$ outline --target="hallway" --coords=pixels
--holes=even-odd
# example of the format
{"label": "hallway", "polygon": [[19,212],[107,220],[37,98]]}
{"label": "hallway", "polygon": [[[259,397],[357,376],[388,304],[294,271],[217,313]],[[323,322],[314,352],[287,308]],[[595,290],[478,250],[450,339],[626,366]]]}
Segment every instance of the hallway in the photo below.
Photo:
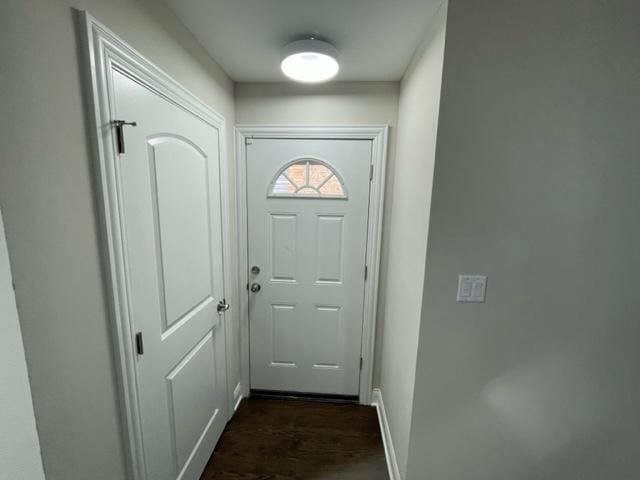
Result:
{"label": "hallway", "polygon": [[348,0],[8,0],[0,7],[0,144],[0,480],[640,480],[640,54],[640,0]]}
{"label": "hallway", "polygon": [[243,400],[234,417],[228,424],[200,480],[299,480],[384,480],[388,479],[384,450],[375,408],[357,405],[325,403],[312,401],[252,398]]}

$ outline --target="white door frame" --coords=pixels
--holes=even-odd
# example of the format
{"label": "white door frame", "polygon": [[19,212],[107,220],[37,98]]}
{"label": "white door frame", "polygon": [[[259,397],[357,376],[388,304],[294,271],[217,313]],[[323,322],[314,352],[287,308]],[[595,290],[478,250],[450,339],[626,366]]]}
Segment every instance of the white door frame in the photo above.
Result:
{"label": "white door frame", "polygon": [[362,368],[360,374],[359,403],[369,405],[371,402],[373,366],[381,245],[387,151],[388,125],[238,125],[236,131],[237,202],[239,250],[239,291],[243,292],[240,297],[239,313],[241,325],[241,365],[243,389],[244,395],[248,395],[250,386],[249,343],[249,297],[246,287],[248,283],[248,245],[246,144],[253,138],[342,139],[363,139],[372,141],[372,158],[373,172],[370,192],[366,258],[368,273],[365,285],[363,331],[361,347],[362,357]]}
{"label": "white door frame", "polygon": [[[229,257],[230,231],[229,227],[228,182],[229,177],[226,144],[226,126],[224,117],[203,102],[127,44],[86,12],[82,11],[78,15],[82,32],[87,90],[86,97],[91,125],[92,154],[95,158],[95,186],[100,207],[100,224],[105,254],[104,264],[116,365],[121,405],[121,413],[128,464],[128,478],[135,480],[148,480],[145,468],[135,363],[134,337],[128,307],[128,277],[125,260],[124,235],[120,221],[120,197],[117,187],[114,160],[117,155],[115,147],[116,143],[111,114],[114,106],[110,103],[109,92],[113,92],[110,70],[114,68],[145,86],[168,101],[199,118],[218,131],[220,164],[223,246],[224,291],[227,296],[232,290],[229,280],[230,269],[236,265]],[[223,319],[227,357],[229,351],[233,351],[229,329]],[[232,405],[232,388],[227,384],[227,407]],[[227,362],[227,382],[232,382],[228,369],[231,362]],[[233,412],[233,408],[227,408],[230,416]]]}

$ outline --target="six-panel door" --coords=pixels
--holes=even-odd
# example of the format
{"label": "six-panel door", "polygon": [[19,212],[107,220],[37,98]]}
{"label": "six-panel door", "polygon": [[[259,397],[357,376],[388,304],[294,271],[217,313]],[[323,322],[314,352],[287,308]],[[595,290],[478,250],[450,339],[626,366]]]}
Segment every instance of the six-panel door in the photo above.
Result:
{"label": "six-panel door", "polygon": [[250,361],[251,389],[358,396],[362,330],[371,154],[371,140],[291,139],[254,139],[247,147],[248,235],[249,266],[258,267],[259,273],[249,273],[249,281],[256,291],[250,293]]}

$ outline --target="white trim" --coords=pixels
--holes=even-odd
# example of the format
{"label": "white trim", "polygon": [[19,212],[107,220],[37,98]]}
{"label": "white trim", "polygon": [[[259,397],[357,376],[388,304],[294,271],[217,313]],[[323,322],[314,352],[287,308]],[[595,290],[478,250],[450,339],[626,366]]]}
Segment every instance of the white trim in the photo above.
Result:
{"label": "white trim", "polygon": [[372,400],[371,405],[375,406],[377,411],[381,432],[390,480],[401,480],[395,452],[384,405],[381,390],[378,388],[374,388],[372,392]]}
{"label": "white trim", "polygon": [[[100,215],[103,242],[106,248],[104,261],[115,352],[121,404],[121,412],[128,468],[128,478],[135,480],[147,479],[143,451],[143,441],[135,364],[134,338],[128,308],[125,268],[124,233],[120,224],[120,209],[113,160],[117,156],[110,112],[113,106],[110,102],[110,71],[114,68],[133,78],[168,101],[194,115],[218,130],[220,163],[223,233],[224,285],[225,296],[230,293],[229,274],[233,264],[229,255],[229,218],[227,194],[228,174],[225,119],[127,44],[85,11],[78,11],[82,31],[89,114],[92,124],[90,131],[93,149],[92,154],[96,158],[95,178],[96,194],[101,204]],[[230,330],[223,321],[226,350],[231,345]],[[227,371],[227,383],[231,379]],[[229,396],[232,391],[227,384]]]}
{"label": "white trim", "polygon": [[361,348],[363,364],[360,374],[359,400],[361,404],[370,405],[372,383],[376,316],[380,263],[383,210],[387,155],[388,125],[241,125],[236,127],[237,199],[238,236],[240,245],[239,252],[239,291],[243,293],[239,308],[241,327],[241,355],[242,379],[247,395],[250,383],[249,368],[248,296],[245,287],[248,281],[248,269],[246,173],[246,140],[250,138],[310,138],[333,139],[366,139],[372,141],[372,155],[373,175],[370,192],[366,258],[368,269],[368,276],[365,287],[363,330]]}
{"label": "white trim", "polygon": [[[227,144],[226,123],[223,116],[219,131],[219,152],[221,209],[223,264],[223,287],[226,303],[231,305],[235,297],[235,284],[232,273],[237,269],[237,260],[231,254],[231,246],[234,242],[232,229],[231,210],[234,207],[230,197],[229,187],[231,182],[230,165],[232,160],[228,152]],[[227,395],[228,396],[227,409],[228,421],[232,417],[235,411],[228,407],[234,405],[235,391],[233,383],[234,379],[231,371],[232,365],[230,358],[234,353],[238,353],[233,340],[233,328],[229,328],[229,323],[233,321],[233,311],[227,311],[223,315],[225,338]]]}
{"label": "white trim", "polygon": [[234,403],[233,404],[234,406],[232,414],[237,410],[241,402],[244,397],[242,393],[242,383],[238,382],[233,392]]}

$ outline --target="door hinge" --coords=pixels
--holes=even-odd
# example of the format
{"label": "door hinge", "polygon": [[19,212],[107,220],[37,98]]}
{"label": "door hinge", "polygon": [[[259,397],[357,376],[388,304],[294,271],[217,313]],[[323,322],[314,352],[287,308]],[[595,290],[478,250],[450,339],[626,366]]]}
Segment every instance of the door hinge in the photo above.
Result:
{"label": "door hinge", "polygon": [[136,127],[138,122],[129,122],[122,120],[114,120],[111,122],[116,129],[116,140],[118,153],[121,154],[125,153],[125,145],[123,127],[126,125]]}
{"label": "door hinge", "polygon": [[138,355],[143,355],[144,353],[144,348],[143,337],[142,332],[137,332],[135,336],[136,351]]}
{"label": "door hinge", "polygon": [[360,357],[360,370],[362,370],[363,366],[363,357]]}
{"label": "door hinge", "polygon": [[365,265],[364,270],[364,280],[367,280],[368,274],[368,267],[369,266]]}
{"label": "door hinge", "polygon": [[252,145],[253,143],[253,138],[251,137],[245,137],[245,145]]}
{"label": "door hinge", "polygon": [[370,176],[370,182],[373,178],[374,166],[372,163],[370,166],[370,173],[369,178]]}

